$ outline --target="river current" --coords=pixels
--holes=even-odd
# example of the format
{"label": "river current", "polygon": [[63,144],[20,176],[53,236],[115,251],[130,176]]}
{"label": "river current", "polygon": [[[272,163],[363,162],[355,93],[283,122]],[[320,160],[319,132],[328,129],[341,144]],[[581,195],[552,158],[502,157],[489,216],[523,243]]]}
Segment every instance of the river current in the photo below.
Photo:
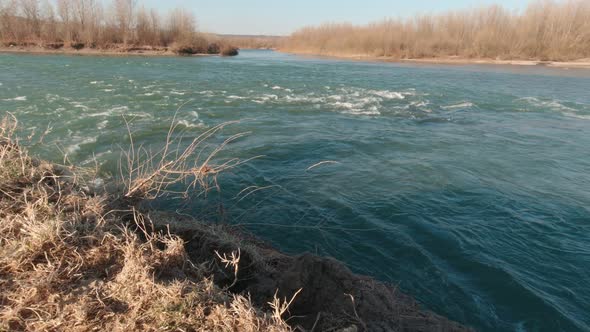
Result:
{"label": "river current", "polygon": [[194,215],[209,221],[239,224],[288,253],[310,252],[332,256],[346,263],[352,270],[394,284],[433,311],[483,331],[590,331],[590,70],[558,69],[539,67],[372,63],[308,58],[268,51],[244,51],[237,57],[117,57],[0,55],[0,113],[12,112],[20,122],[23,137],[43,138],[43,143],[30,146],[34,154],[50,160],[86,166],[99,165],[102,174],[116,174],[120,151],[129,142],[124,119],[128,120],[137,140],[146,146],[162,144],[172,120],[187,137],[194,137],[218,124],[240,119],[220,132],[218,140],[246,131],[248,135],[228,145],[221,157],[247,158],[261,156],[219,176],[220,191],[185,202],[161,200],[156,207]]}

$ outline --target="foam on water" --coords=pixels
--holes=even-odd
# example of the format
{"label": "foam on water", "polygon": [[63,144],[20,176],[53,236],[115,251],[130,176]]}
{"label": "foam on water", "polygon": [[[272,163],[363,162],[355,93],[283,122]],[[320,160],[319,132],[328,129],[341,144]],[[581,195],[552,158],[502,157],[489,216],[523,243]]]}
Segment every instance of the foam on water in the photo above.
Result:
{"label": "foam on water", "polygon": [[180,125],[181,125],[187,128],[204,128],[206,127],[202,121],[192,122],[187,121],[189,120],[180,120],[177,122],[179,126]]}
{"label": "foam on water", "polygon": [[105,121],[102,121],[98,123],[97,124],[97,129],[101,130],[105,128],[106,128],[107,124],[108,124],[108,120],[103,120]]}
{"label": "foam on water", "polygon": [[129,106],[116,106],[107,110],[107,111],[89,114],[87,116],[91,117],[112,116],[113,115],[122,113],[129,110]]}
{"label": "foam on water", "polygon": [[75,153],[76,152],[80,150],[81,145],[96,143],[97,140],[96,137],[86,137],[74,136],[69,139],[69,141],[73,141],[74,143],[65,148],[65,151],[69,154]]}
{"label": "foam on water", "polygon": [[229,95],[231,96],[227,96],[227,99],[235,100],[239,100],[246,99],[246,97],[239,96],[235,95]]}
{"label": "foam on water", "polygon": [[517,100],[518,101],[523,101],[528,104],[536,107],[543,108],[547,108],[551,110],[557,111],[561,111],[565,110],[570,111],[576,111],[576,110],[570,107],[568,107],[560,103],[560,101],[556,100],[544,100],[534,97],[525,97]]}
{"label": "foam on water", "polygon": [[72,104],[74,108],[78,108],[82,109],[86,111],[90,109],[89,107],[79,102],[72,102],[69,104]]}
{"label": "foam on water", "polygon": [[469,102],[462,102],[462,103],[445,106],[441,106],[442,109],[457,109],[466,108],[470,108],[475,106],[473,103]]}
{"label": "foam on water", "polygon": [[553,99],[543,99],[535,97],[524,97],[516,100],[516,102],[522,102],[533,107],[533,108],[528,107],[516,109],[518,110],[527,112],[536,111],[546,111],[555,112],[569,118],[574,118],[584,120],[590,120],[590,107],[588,104],[568,103],[576,107],[565,106],[562,101]]}
{"label": "foam on water", "polygon": [[214,91],[207,90],[205,91],[199,91],[198,93],[207,97],[211,97],[215,96],[215,95]]}
{"label": "foam on water", "polygon": [[394,91],[380,90],[368,90],[367,92],[386,99],[404,99],[405,97],[402,93]]}
{"label": "foam on water", "polygon": [[[348,114],[371,115],[380,115],[387,108],[386,104],[395,103],[417,95],[415,89],[409,89],[406,91],[378,90],[344,86],[334,89],[328,86],[315,92],[302,93],[296,94],[290,89],[275,85],[270,88],[278,92],[275,94],[262,94],[257,96],[255,92],[249,91],[250,95],[251,101],[260,104],[273,103],[307,104],[311,104],[316,108],[337,111]],[[229,96],[230,99],[242,99],[242,96]],[[395,108],[399,108],[399,104],[391,107]],[[415,106],[415,101],[412,102]]]}
{"label": "foam on water", "polygon": [[590,115],[586,115],[578,114],[571,112],[562,112],[563,115],[567,117],[580,119],[585,120],[590,120]]}
{"label": "foam on water", "polygon": [[27,101],[27,96],[19,96],[14,98],[2,99],[5,101]]}

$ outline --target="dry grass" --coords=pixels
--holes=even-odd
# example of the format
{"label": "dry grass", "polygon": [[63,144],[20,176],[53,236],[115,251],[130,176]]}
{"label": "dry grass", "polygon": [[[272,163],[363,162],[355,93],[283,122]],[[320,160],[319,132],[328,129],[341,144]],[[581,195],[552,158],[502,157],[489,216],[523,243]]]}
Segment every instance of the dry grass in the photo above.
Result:
{"label": "dry grass", "polygon": [[336,55],[405,58],[422,58],[456,56],[471,58],[518,59],[552,60],[557,61],[581,59],[590,57],[590,2],[586,0],[540,1],[533,2],[523,13],[513,13],[499,6],[492,6],[480,9],[452,12],[440,15],[424,15],[405,20],[399,19],[390,19],[361,26],[356,26],[349,24],[327,24],[320,26],[303,28],[290,36],[282,49],[287,51],[331,55]]}
{"label": "dry grass", "polygon": [[285,38],[280,36],[264,36],[232,35],[217,35],[216,38],[221,42],[228,45],[233,45],[240,49],[273,49],[277,48],[281,45]]}
{"label": "dry grass", "polygon": [[229,125],[235,124],[236,121],[222,123],[211,128],[194,138],[186,138],[179,132],[175,114],[165,140],[163,147],[155,151],[140,145],[135,145],[129,123],[127,125],[130,142],[130,148],[123,153],[120,169],[121,180],[125,183],[126,193],[123,195],[127,198],[154,199],[166,195],[177,195],[184,198],[188,197],[190,191],[193,195],[197,192],[206,193],[213,188],[219,189],[217,181],[217,175],[252,159],[244,160],[233,158],[226,160],[219,164],[213,162],[216,156],[230,143],[248,134],[244,133],[235,134],[226,139],[210,151],[204,152],[209,146],[206,142]]}
{"label": "dry grass", "polygon": [[[186,252],[184,240],[167,232],[154,232],[148,216],[132,209],[124,213],[109,210],[114,196],[101,195],[80,189],[79,180],[62,168],[30,158],[14,139],[16,123],[12,118],[5,118],[0,127],[0,290],[0,331],[89,331],[102,330],[125,331],[290,331],[282,318],[255,308],[247,296],[232,294],[214,284],[211,269],[218,257],[210,252],[210,263],[192,264]],[[167,166],[160,169],[157,178],[167,178],[166,170],[176,169],[164,162]],[[169,156],[165,151],[159,156]],[[131,189],[127,194],[136,194]]]}

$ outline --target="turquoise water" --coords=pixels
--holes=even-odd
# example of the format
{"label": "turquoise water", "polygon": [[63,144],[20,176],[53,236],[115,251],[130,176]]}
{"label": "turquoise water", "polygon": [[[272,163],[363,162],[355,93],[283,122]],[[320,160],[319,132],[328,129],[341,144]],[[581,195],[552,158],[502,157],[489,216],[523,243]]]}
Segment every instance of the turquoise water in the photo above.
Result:
{"label": "turquoise water", "polygon": [[[35,140],[49,127],[43,146],[33,145],[34,153],[62,162],[64,153],[74,163],[93,166],[95,157],[103,172],[115,172],[120,149],[128,144],[122,114],[129,118],[138,141],[161,145],[176,109],[183,104],[176,121],[190,138],[215,125],[230,120],[243,120],[223,130],[221,138],[240,132],[252,133],[227,147],[226,155],[244,158],[264,155],[220,177],[221,193],[208,195],[208,203],[195,199],[184,203],[161,201],[156,205],[212,220],[239,223],[289,253],[308,251],[337,257],[355,271],[397,284],[432,310],[485,331],[590,331],[590,70],[569,70],[538,67],[415,65],[353,62],[299,57],[266,51],[245,51],[237,58],[172,58],[0,55],[0,112],[12,112],[19,118],[24,134],[34,131]],[[246,196],[239,191],[253,185],[266,188]],[[332,161],[308,169],[321,161]]]}

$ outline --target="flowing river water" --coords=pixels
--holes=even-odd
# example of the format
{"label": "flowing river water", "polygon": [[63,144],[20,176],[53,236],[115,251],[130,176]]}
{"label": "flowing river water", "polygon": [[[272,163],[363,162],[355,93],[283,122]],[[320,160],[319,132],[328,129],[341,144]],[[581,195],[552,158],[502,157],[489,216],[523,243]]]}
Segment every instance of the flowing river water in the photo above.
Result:
{"label": "flowing river water", "polygon": [[240,119],[222,131],[220,139],[242,131],[250,134],[228,145],[223,155],[244,159],[261,156],[219,176],[220,192],[184,202],[162,200],[156,203],[158,208],[175,210],[209,220],[239,224],[288,253],[312,252],[334,257],[346,263],[353,271],[394,283],[432,310],[482,331],[590,331],[590,70],[569,70],[538,67],[372,63],[308,58],[267,51],[243,51],[239,57],[119,57],[0,55],[0,113],[11,112],[19,119],[23,137],[33,132],[34,141],[49,127],[42,144],[32,145],[33,154],[62,163],[65,155],[74,164],[100,167],[102,174],[116,173],[120,152],[129,142],[124,117],[128,120],[137,140],[146,145],[161,145],[178,108],[175,122],[187,137],[194,137],[217,124]]}

